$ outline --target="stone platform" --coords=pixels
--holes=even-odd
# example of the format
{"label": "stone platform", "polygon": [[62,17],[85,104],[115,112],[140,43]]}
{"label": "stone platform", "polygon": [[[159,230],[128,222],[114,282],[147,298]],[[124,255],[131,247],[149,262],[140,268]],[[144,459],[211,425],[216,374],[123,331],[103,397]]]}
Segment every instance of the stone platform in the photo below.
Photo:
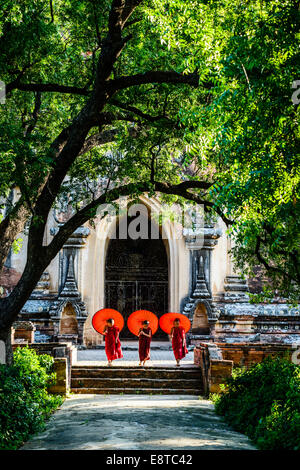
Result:
{"label": "stone platform", "polygon": [[[170,342],[153,342],[151,348],[151,360],[147,362],[147,367],[151,366],[163,367],[161,366],[172,367],[176,367],[176,363],[171,346]],[[77,361],[75,365],[83,365],[104,366],[108,363],[103,345],[101,348],[95,349],[78,350],[77,355]],[[138,349],[138,342],[122,342],[122,346],[123,358],[113,362],[113,367],[130,367],[137,366],[139,362]],[[194,352],[193,354],[194,345],[187,355],[181,362],[181,367],[186,366],[193,366],[194,360]]]}

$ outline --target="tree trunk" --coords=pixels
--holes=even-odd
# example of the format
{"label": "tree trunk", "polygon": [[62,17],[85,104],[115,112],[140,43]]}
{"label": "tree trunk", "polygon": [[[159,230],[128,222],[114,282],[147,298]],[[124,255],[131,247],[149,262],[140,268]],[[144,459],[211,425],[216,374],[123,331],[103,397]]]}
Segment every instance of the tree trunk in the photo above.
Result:
{"label": "tree trunk", "polygon": [[11,341],[11,329],[10,327],[6,329],[0,329],[0,341],[4,342],[5,348],[5,363],[10,366],[13,362],[13,353]]}

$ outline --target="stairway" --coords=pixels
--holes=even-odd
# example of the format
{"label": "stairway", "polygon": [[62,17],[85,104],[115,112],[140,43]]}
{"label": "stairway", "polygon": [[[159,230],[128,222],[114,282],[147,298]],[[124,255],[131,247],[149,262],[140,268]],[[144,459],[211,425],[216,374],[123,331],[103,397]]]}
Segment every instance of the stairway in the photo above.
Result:
{"label": "stairway", "polygon": [[181,368],[169,367],[121,367],[116,366],[110,367],[100,366],[74,365],[71,371],[71,392],[85,394],[167,394],[190,395],[199,395],[203,394],[203,386],[202,382],[201,369],[195,366],[182,366]]}

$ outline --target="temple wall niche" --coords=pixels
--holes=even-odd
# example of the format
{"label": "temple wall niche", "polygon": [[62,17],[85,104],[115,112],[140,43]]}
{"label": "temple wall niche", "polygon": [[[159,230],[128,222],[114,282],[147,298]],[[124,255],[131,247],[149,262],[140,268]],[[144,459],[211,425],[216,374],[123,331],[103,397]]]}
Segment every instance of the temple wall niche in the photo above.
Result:
{"label": "temple wall niche", "polygon": [[208,320],[207,309],[205,305],[203,303],[199,302],[196,306],[194,312],[192,326],[193,324],[192,332],[197,334],[208,335],[210,330]]}
{"label": "temple wall niche", "polygon": [[76,313],[71,303],[67,303],[62,312],[59,329],[59,332],[62,336],[62,334],[67,335],[78,335],[78,323],[76,317]]}

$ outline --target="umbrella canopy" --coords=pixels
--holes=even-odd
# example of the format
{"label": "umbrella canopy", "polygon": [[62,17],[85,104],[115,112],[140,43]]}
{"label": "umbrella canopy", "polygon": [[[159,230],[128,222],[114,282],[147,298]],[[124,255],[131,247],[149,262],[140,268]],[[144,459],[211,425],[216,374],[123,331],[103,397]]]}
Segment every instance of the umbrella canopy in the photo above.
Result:
{"label": "umbrella canopy", "polygon": [[152,331],[152,335],[154,335],[158,328],[158,320],[157,316],[153,313],[149,311],[145,310],[139,310],[134,312],[128,317],[127,324],[129,330],[135,335],[138,336],[139,331],[142,326],[143,321],[148,320],[149,322],[149,327],[150,327]]}
{"label": "umbrella canopy", "polygon": [[159,323],[161,329],[168,334],[170,334],[172,329],[174,320],[178,318],[180,321],[180,326],[182,326],[185,330],[185,332],[188,332],[191,327],[191,324],[189,319],[184,315],[179,313],[170,312],[165,314],[160,318]]}
{"label": "umbrella canopy", "polygon": [[108,319],[114,319],[114,326],[117,326],[120,330],[121,331],[124,326],[124,320],[122,314],[117,311],[113,309],[107,308],[99,310],[95,313],[92,319],[92,325],[95,330],[99,333],[103,334],[103,331],[105,326]]}

